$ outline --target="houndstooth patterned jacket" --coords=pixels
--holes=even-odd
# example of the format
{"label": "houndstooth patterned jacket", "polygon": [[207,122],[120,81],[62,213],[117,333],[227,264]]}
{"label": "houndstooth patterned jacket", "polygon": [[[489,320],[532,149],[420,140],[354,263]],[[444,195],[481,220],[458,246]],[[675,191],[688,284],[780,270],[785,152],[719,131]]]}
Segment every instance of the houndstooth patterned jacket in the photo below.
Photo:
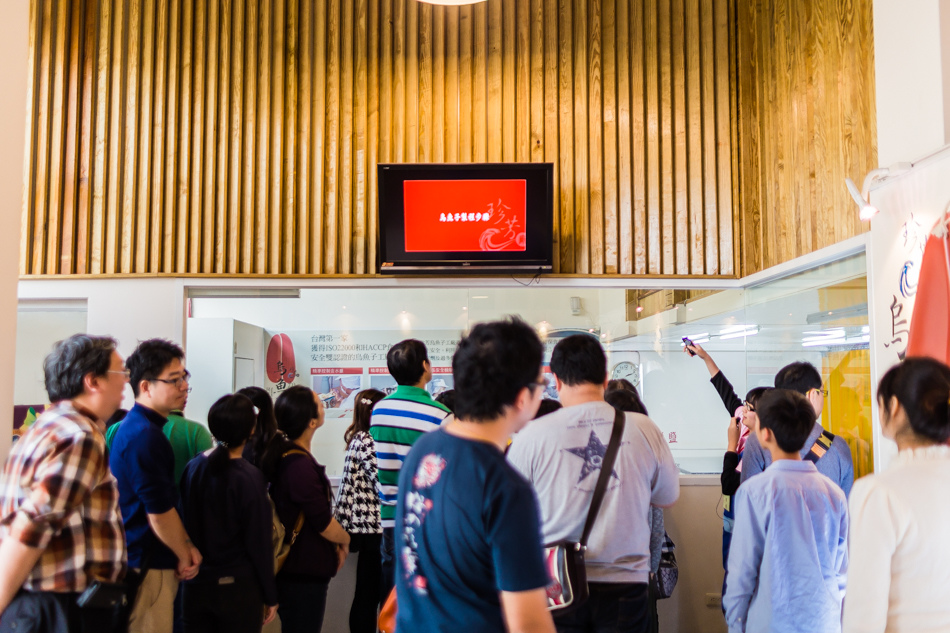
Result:
{"label": "houndstooth patterned jacket", "polygon": [[346,453],[341,484],[336,502],[335,518],[347,532],[363,534],[382,534],[379,497],[376,489],[377,465],[374,441],[369,433],[361,431],[356,433],[351,440]]}

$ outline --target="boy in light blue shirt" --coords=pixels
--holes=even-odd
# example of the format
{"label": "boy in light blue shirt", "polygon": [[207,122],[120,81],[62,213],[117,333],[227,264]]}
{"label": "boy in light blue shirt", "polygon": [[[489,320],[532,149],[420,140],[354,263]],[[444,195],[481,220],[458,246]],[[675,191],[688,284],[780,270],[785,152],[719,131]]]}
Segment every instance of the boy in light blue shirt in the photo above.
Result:
{"label": "boy in light blue shirt", "polygon": [[755,432],[760,444],[771,453],[772,463],[763,473],[743,483],[735,496],[736,516],[733,541],[728,561],[729,584],[723,600],[730,633],[786,632],[841,633],[841,608],[846,583],[848,518],[846,497],[840,487],[818,471],[811,460],[802,460],[800,453],[815,422],[815,412],[808,400],[798,392],[775,388],[764,394],[757,403],[758,424]]}

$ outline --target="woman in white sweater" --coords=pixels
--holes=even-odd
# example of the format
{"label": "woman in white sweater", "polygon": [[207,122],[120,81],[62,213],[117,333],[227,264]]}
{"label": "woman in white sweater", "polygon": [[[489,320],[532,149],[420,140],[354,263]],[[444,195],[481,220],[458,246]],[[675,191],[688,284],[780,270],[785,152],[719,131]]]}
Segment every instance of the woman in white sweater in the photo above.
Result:
{"label": "woman in white sweater", "polygon": [[878,400],[883,435],[897,442],[899,454],[885,472],[863,478],[856,482],[850,496],[850,563],[843,624],[843,633],[900,632],[926,633],[950,631],[950,455],[950,367],[929,358],[909,358],[885,373],[879,385]]}

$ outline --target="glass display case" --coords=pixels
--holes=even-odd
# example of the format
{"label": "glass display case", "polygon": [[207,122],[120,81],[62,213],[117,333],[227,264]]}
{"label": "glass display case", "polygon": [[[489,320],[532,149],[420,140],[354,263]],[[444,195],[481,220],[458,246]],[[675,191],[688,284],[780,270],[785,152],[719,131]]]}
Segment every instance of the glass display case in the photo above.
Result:
{"label": "glass display case", "polygon": [[[405,338],[419,338],[427,343],[434,374],[428,388],[433,394],[452,387],[451,359],[458,337],[474,323],[514,314],[534,325],[546,344],[546,358],[559,339],[576,332],[597,337],[607,350],[610,377],[626,378],[637,385],[651,416],[663,432],[683,473],[719,473],[730,415],[711,385],[705,363],[684,353],[682,339],[686,336],[706,349],[742,398],[751,387],[771,384],[776,371],[788,363],[804,359],[820,369],[828,393],[821,422],[851,445],[857,477],[872,470],[869,340],[865,254],[861,253],[781,278],[737,288],[684,290],[638,289],[632,277],[628,287],[583,287],[551,279],[529,286],[481,280],[477,286],[457,277],[438,287],[299,288],[272,296],[234,296],[226,289],[190,297],[185,359],[194,377],[188,417],[202,421],[211,403],[225,392],[255,383],[276,395],[290,384],[304,384],[319,393],[328,409],[326,425],[314,437],[314,451],[331,476],[340,474],[345,450],[343,432],[350,421],[353,396],[360,388],[392,389],[384,358],[390,345]],[[552,385],[544,397],[557,397]]]}

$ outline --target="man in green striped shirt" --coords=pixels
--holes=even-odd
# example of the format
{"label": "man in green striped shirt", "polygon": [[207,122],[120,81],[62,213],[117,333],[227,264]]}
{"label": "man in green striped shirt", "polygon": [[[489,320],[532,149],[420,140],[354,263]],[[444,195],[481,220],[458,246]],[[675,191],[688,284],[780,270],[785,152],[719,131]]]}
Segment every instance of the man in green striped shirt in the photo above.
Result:
{"label": "man in green striped shirt", "polygon": [[396,391],[377,403],[373,409],[370,432],[375,444],[378,469],[378,487],[383,535],[381,546],[382,566],[382,601],[386,599],[394,583],[395,566],[393,533],[396,504],[398,493],[397,484],[401,467],[413,443],[424,433],[437,429],[449,413],[448,409],[431,398],[425,387],[432,377],[431,367],[425,344],[417,339],[407,339],[393,346],[386,355],[389,372],[398,384]]}

